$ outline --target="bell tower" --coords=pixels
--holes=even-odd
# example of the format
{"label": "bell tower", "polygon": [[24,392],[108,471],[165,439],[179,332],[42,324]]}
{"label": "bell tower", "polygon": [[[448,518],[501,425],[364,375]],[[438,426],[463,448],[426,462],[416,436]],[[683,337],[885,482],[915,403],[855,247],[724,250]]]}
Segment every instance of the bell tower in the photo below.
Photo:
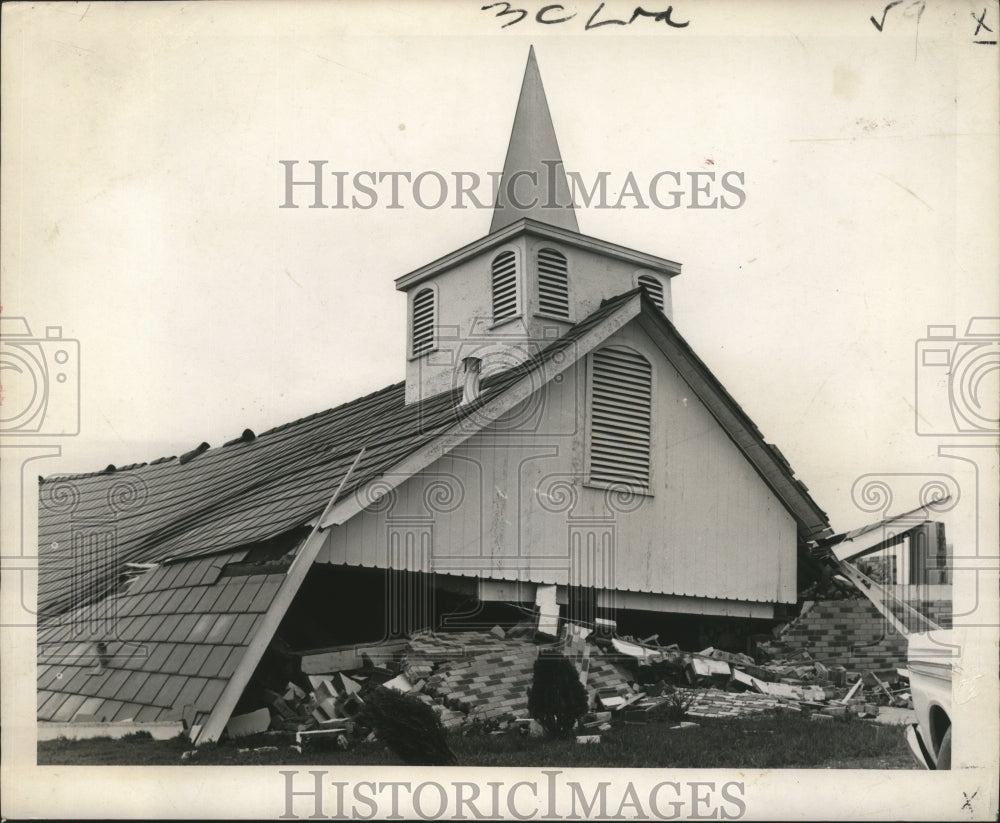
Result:
{"label": "bell tower", "polygon": [[670,279],[680,273],[680,264],[580,234],[570,179],[564,166],[533,46],[529,52],[488,235],[397,279],[396,287],[408,296],[406,402],[415,402],[463,386],[463,402],[469,402],[470,386],[531,357],[597,309],[603,300],[643,286],[666,316],[671,316]]}

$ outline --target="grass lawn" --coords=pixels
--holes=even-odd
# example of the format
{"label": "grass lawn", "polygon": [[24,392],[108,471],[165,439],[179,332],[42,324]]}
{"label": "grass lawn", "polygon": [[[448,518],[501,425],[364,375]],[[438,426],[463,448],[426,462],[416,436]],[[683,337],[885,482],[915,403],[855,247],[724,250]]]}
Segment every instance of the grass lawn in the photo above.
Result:
{"label": "grass lawn", "polygon": [[[784,712],[749,718],[699,721],[699,727],[670,730],[666,724],[628,725],[620,723],[603,735],[600,745],[530,738],[513,733],[479,736],[452,735],[449,740],[461,765],[511,767],[724,768],[843,768],[910,769],[915,767],[905,742],[903,728],[854,719],[849,721],[820,721]],[[380,743],[360,744],[348,751],[318,747],[299,753],[290,748],[293,735],[272,733],[200,747],[196,755],[182,761],[181,755],[192,748],[185,739],[162,741],[141,738],[46,741],[38,744],[38,765],[261,765],[288,764],[327,765],[401,765],[401,761]],[[277,750],[256,752],[252,749],[275,745]]]}

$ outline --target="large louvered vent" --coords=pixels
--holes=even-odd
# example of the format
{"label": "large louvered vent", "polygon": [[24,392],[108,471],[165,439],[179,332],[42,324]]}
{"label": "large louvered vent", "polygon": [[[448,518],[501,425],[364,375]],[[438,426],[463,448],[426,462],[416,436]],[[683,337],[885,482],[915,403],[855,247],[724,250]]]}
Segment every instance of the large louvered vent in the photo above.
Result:
{"label": "large louvered vent", "polygon": [[432,349],[434,344],[435,296],[432,289],[423,289],[415,295],[413,303],[412,338],[412,356],[417,357]]}
{"label": "large louvered vent", "polygon": [[544,314],[560,318],[569,318],[568,273],[567,258],[561,253],[553,249],[541,249],[538,253],[538,269],[539,311]]}
{"label": "large louvered vent", "polygon": [[651,365],[642,355],[629,349],[617,347],[605,347],[592,354],[590,466],[589,480],[600,483],[619,483],[647,488],[649,484],[650,466],[651,388]]}
{"label": "large louvered vent", "polygon": [[650,275],[640,275],[637,279],[638,285],[645,290],[647,294],[658,308],[662,311],[664,307],[664,292],[662,283],[656,278]]}
{"label": "large louvered vent", "polygon": [[506,251],[499,254],[492,263],[493,323],[500,322],[517,314],[517,269],[515,253],[511,251]]}

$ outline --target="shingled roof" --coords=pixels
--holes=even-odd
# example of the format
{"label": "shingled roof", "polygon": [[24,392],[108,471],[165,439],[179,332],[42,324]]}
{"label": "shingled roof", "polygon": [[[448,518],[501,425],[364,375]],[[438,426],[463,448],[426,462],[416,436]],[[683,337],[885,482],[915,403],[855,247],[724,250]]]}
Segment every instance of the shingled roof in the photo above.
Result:
{"label": "shingled roof", "polygon": [[[460,388],[407,406],[402,382],[328,410],[273,429],[255,438],[238,439],[220,448],[207,449],[187,460],[174,457],[125,470],[46,478],[40,484],[39,527],[40,563],[39,620],[67,611],[113,592],[126,563],[152,563],[217,554],[276,536],[319,516],[362,446],[366,451],[341,493],[342,498],[396,466],[402,459],[464,420],[476,421],[476,412],[524,377],[566,349],[637,295],[636,290],[612,299],[521,366],[484,379],[479,401],[459,406]],[[96,546],[103,556],[80,562],[88,546]]]}
{"label": "shingled roof", "polygon": [[38,719],[43,721],[152,722],[179,718],[187,710],[193,723],[211,712],[246,652],[285,576],[280,572],[230,576],[226,572],[246,556],[246,550],[212,557],[189,560],[162,566],[141,576],[127,591],[80,608],[49,621],[38,630]]}

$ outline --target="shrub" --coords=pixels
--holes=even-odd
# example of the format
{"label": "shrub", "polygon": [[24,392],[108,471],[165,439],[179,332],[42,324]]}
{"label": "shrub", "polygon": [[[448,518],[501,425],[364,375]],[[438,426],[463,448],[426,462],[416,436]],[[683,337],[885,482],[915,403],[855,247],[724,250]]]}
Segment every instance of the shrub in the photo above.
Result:
{"label": "shrub", "polygon": [[676,723],[686,719],[688,711],[695,701],[694,693],[671,688],[664,694],[665,700],[651,710],[650,714],[654,719]]}
{"label": "shrub", "polygon": [[403,694],[381,686],[367,694],[365,708],[358,720],[375,731],[377,737],[408,765],[455,765],[457,761],[446,740],[446,734],[439,717],[430,706],[412,695]]}
{"label": "shrub", "polygon": [[528,690],[528,709],[531,716],[540,723],[550,737],[563,738],[570,736],[578,719],[587,711],[587,696],[576,669],[569,659],[561,654],[541,652],[534,665],[532,686]]}
{"label": "shrub", "polygon": [[462,736],[486,736],[498,731],[507,730],[509,722],[513,719],[511,715],[507,714],[503,714],[491,717],[482,717],[474,714],[470,714],[462,729]]}

